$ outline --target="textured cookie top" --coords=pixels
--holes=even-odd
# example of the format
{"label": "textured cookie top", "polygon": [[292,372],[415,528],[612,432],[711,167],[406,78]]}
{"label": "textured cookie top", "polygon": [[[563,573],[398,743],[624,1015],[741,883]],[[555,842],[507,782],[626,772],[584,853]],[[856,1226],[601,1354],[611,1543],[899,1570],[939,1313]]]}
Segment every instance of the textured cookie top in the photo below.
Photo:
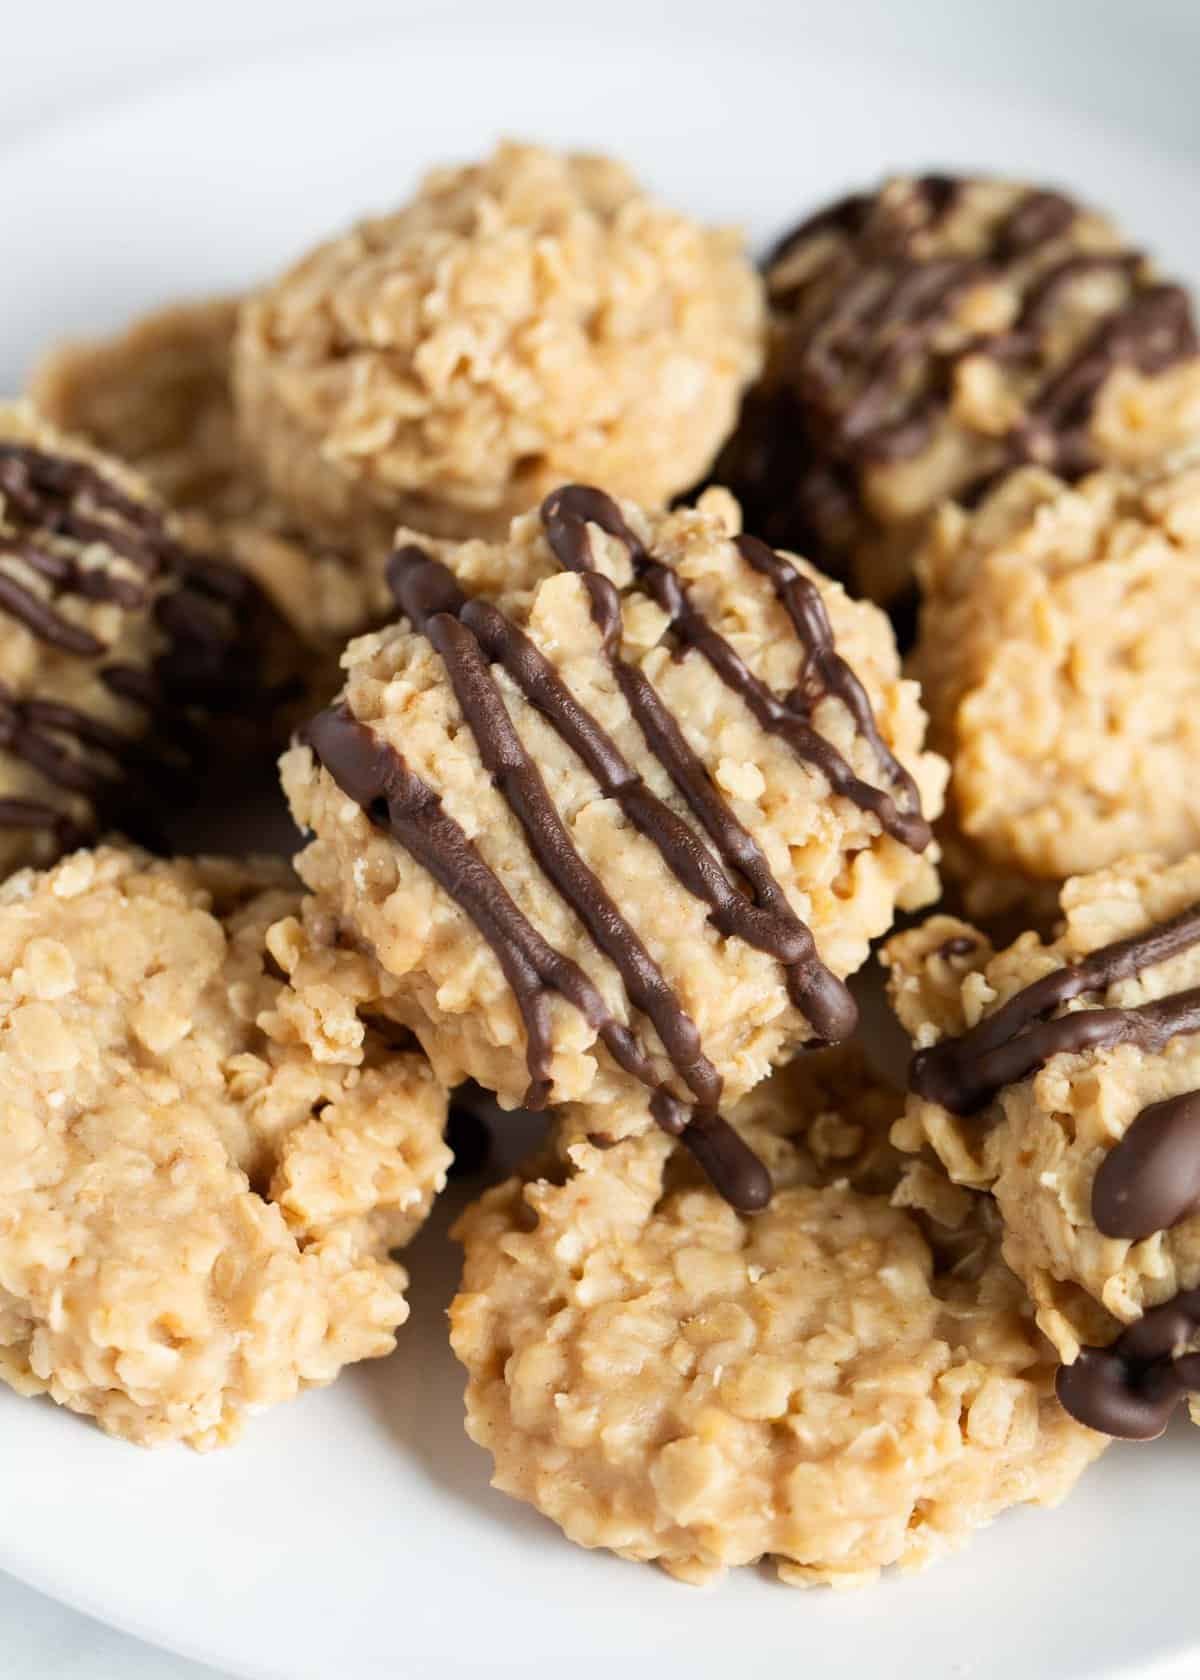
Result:
{"label": "textured cookie top", "polygon": [[196,744],[192,724],[209,715],[258,710],[264,696],[257,677],[264,656],[255,632],[264,630],[249,581],[232,568],[181,544],[143,485],[122,467],[57,434],[26,406],[0,407],[0,871],[55,857],[106,823],[128,823],[170,774],[184,770]]}
{"label": "textured cookie top", "polygon": [[287,623],[326,654],[339,653],[347,638],[386,618],[389,600],[383,576],[392,531],[381,532],[363,551],[320,539],[300,527],[269,493],[236,427],[231,386],[233,341],[239,304],[233,297],[178,304],[143,317],[112,338],[60,345],[37,366],[30,387],[39,411],[63,429],[128,462],[176,514],[179,533],[188,542],[227,555],[259,585]]}
{"label": "textured cookie top", "polygon": [[[753,528],[829,563],[846,557],[872,533],[919,518],[946,495],[970,496],[998,473],[1030,461],[1073,479],[1101,462],[1146,459],[1200,417],[1200,369],[1195,328],[1184,289],[1158,281],[1150,265],[1107,220],[1056,192],[1011,182],[933,175],[889,180],[877,192],[851,195],[810,217],[779,243],[766,264],[772,326],[767,371],[718,470],[745,504]],[[860,583],[881,597],[905,579],[898,558],[882,551],[860,557]]]}
{"label": "textured cookie top", "polygon": [[249,1412],[334,1376],[345,1362],[387,1352],[405,1315],[403,1274],[386,1256],[418,1228],[446,1174],[445,1095],[418,1054],[393,1052],[356,1014],[361,959],[338,949],[332,928],[302,898],[282,862],[160,861],[107,848],[73,854],[47,873],[22,872],[0,887],[0,1374],[23,1392],[47,1392],[116,1433],[146,1445],[179,1438],[202,1448],[232,1439]]}
{"label": "textured cookie top", "polygon": [[856,1169],[901,1101],[874,1088],[857,1060],[817,1057],[770,1080],[730,1117],[774,1138],[778,1190],[770,1209],[748,1220],[723,1203],[664,1138],[630,1139],[606,1151],[576,1145],[566,1183],[532,1173],[487,1193],[456,1227],[466,1251],[463,1289],[451,1310],[453,1347],[468,1369],[468,1433],[495,1456],[495,1486],[535,1504],[577,1542],[660,1563],[693,1581],[770,1555],[790,1583],[859,1584],[893,1562],[916,1568],[956,1544],[1010,1503],[1061,1498],[1102,1443],[1070,1421],[1053,1400],[1053,1358],[1028,1317],[1020,1285],[999,1260],[985,1205],[945,1185],[952,1222],[940,1257],[929,1244],[937,1223],[912,1210],[933,1174],[891,1175],[897,1202],[855,1188]]}
{"label": "textured cookie top", "polygon": [[243,308],[235,355],[235,384],[244,435],[285,504],[333,532],[398,521],[453,536],[503,533],[509,520],[566,479],[587,476],[655,504],[697,481],[732,425],[741,388],[759,368],[762,330],[761,286],[732,232],[708,230],[647,198],[622,166],[608,159],[505,143],[481,163],[431,172],[410,204],[318,248]]}
{"label": "textured cookie top", "polygon": [[[974,930],[943,916],[891,940],[887,948],[895,1007],[917,1046],[906,1120],[893,1134],[898,1145],[915,1151],[930,1143],[957,1183],[991,1187],[1006,1225],[1004,1255],[1032,1292],[1042,1326],[1069,1365],[1062,1393],[1079,1416],[1117,1435],[1158,1434],[1181,1392],[1200,1387],[1200,1371],[1173,1357],[1194,1341],[1200,1308],[1188,1305],[1200,1275],[1200,856],[1169,866],[1150,856],[1068,882],[1062,892],[1064,932],[1048,945],[1029,933],[999,954]],[[1107,1342],[1137,1320],[1104,1354],[1080,1345]]]}
{"label": "textured cookie top", "polygon": [[1200,789],[1192,772],[1200,752],[1200,469],[1194,458],[1136,474],[1109,469],[1089,476],[1075,489],[1036,468],[1015,473],[971,515],[950,507],[939,516],[917,563],[924,596],[915,668],[930,715],[932,741],[952,762],[951,818],[968,844],[964,864],[1045,882],[1104,867],[1133,852],[1152,849],[1176,858],[1200,844]]}
{"label": "textured cookie top", "polygon": [[[804,567],[729,529],[727,500],[659,516],[575,486],[514,525],[509,544],[399,548],[392,572],[405,621],[349,648],[344,702],[316,720],[283,768],[296,819],[317,836],[299,862],[304,877],[367,942],[393,987],[386,1007],[416,1030],[444,1080],[473,1076],[508,1103],[611,1102],[648,1088],[660,1123],[680,1129],[689,1103],[712,1114],[723,1091],[747,1091],[790,1044],[845,1036],[855,1015],[841,978],[859,966],[900,902],[919,902],[935,890],[927,818],[940,804],[941,763],[920,751],[924,723],[914,687],[901,681],[887,621]],[[505,579],[516,585],[498,604],[473,592]]]}

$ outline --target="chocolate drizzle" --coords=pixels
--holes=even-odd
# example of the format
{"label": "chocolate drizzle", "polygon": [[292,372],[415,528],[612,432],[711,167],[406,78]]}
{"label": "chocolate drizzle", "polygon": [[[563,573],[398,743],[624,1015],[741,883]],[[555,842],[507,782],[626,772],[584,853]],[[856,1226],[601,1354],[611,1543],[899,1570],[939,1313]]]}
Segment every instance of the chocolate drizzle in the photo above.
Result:
{"label": "chocolate drizzle", "polygon": [[[420,863],[469,917],[494,952],[516,1000],[526,1031],[530,1084],[523,1101],[534,1111],[545,1106],[549,1092],[553,1040],[549,1009],[550,996],[557,993],[578,1009],[622,1068],[657,1092],[654,1068],[636,1036],[609,1011],[600,993],[578,965],[550,945],[522,912],[458,823],[446,812],[437,793],[405,763],[400,754],[356,720],[344,703],[322,712],[307,726],[306,737],[316,757],[374,824],[385,829]],[[768,1202],[771,1186],[765,1168],[718,1114],[705,1112],[709,1123],[693,1136],[689,1125],[680,1129],[684,1142],[712,1150],[712,1133],[729,1134],[719,1163],[725,1174],[716,1186],[735,1207],[755,1212]]]}
{"label": "chocolate drizzle", "polygon": [[[1072,480],[1098,464],[1089,436],[1093,408],[1107,377],[1120,365],[1151,375],[1198,353],[1200,346],[1185,289],[1151,280],[1143,254],[1133,250],[1087,251],[1066,244],[1081,210],[1061,193],[1032,189],[994,226],[984,249],[974,256],[928,253],[929,236],[959,206],[968,182],[930,175],[873,196],[856,195],[811,218],[779,243],[768,259],[766,272],[782,340],[769,379],[748,398],[738,430],[718,465],[717,476],[741,497],[750,523],[774,542],[799,549],[833,567],[852,543],[861,520],[860,475],[866,468],[909,461],[928,447],[951,401],[958,366],[971,354],[1028,370],[1032,386],[1022,419],[996,445],[978,476],[955,491],[970,503],[1002,473],[1022,462],[1037,462]],[[1051,362],[1049,331],[1068,290],[1090,275],[1107,272],[1124,279],[1123,297],[1059,366]],[[966,337],[946,334],[961,296],[977,283],[1008,280],[1021,295],[1016,319],[1004,327]]]}
{"label": "chocolate drizzle", "polygon": [[1143,1108],[1098,1169],[1093,1185],[1092,1212],[1098,1231],[1107,1236],[1138,1241],[1173,1227],[1200,1207],[1200,1091],[1190,1091]]}
{"label": "chocolate drizzle", "polygon": [[[172,540],[156,507],[133,498],[86,461],[0,440],[0,614],[14,619],[47,647],[96,666],[96,677],[112,694],[171,724],[169,733],[152,748],[142,741],[143,729],[129,736],[63,701],[0,690],[0,749],[25,762],[51,785],[91,807],[86,823],[48,799],[0,799],[0,828],[44,829],[59,850],[83,843],[99,823],[125,818],[153,782],[161,781],[196,744],[186,715],[194,705],[214,709],[265,697],[258,679],[257,655],[244,640],[262,626],[250,624],[260,604],[250,581],[222,561],[194,554]],[[63,611],[59,601],[71,597],[153,615],[168,645],[148,670],[105,659],[110,650],[95,632]]]}
{"label": "chocolate drizzle", "polygon": [[1176,1034],[1200,1030],[1200,990],[1185,992],[1130,1009],[1087,1010],[1047,1019],[1075,998],[1100,991],[1169,960],[1200,942],[1200,905],[1193,905],[1159,926],[1094,951],[1076,963],[1055,970],[1020,991],[962,1035],[946,1039],[913,1057],[908,1081],[913,1092],[964,1117],[986,1106],[1005,1086],[1017,1082],[1045,1064],[1053,1056],[1128,1042],[1155,1050]]}
{"label": "chocolate drizzle", "polygon": [[1148,1311],[1107,1347],[1083,1347],[1073,1363],[1059,1368],[1055,1390],[1064,1409],[1086,1426],[1120,1439],[1151,1440],[1163,1432],[1177,1404],[1187,1393],[1200,1391],[1200,1353],[1186,1351],[1200,1329],[1200,1289],[1183,1292]]}
{"label": "chocolate drizzle", "polygon": [[[607,635],[613,606],[596,606],[608,586],[619,622],[619,598],[609,582],[593,570],[588,525],[596,525],[626,546],[635,575],[664,612],[679,643],[700,653],[729,689],[743,700],[765,732],[782,738],[798,758],[821,772],[835,791],[876,816],[885,832],[914,851],[924,850],[932,835],[920,811],[915,784],[882,743],[861,684],[833,648],[832,632],[817,590],[790,563],[750,537],[738,539],[739,552],[755,570],[767,575],[790,616],[805,654],[795,689],[782,701],[749,669],[733,647],[694,606],[676,571],[647,553],[609,496],[584,486],[570,486],[548,497],[542,511],[548,540],[561,565],[585,576],[598,624]],[[885,791],[862,781],[834,746],[806,721],[816,701],[828,694],[841,700],[880,758],[884,775],[896,785],[902,804]]]}
{"label": "chocolate drizzle", "polygon": [[[766,1171],[719,1113],[722,1079],[703,1051],[697,1027],[632,926],[578,850],[514,725],[491,667],[498,666],[573,752],[687,891],[706,905],[714,927],[776,957],[786,970],[790,995],[824,1043],[847,1036],[858,1018],[849,992],[820,962],[811,932],[793,912],[761,849],[720,794],[675,718],[639,667],[624,658],[620,592],[593,564],[588,526],[595,523],[624,541],[640,580],[667,609],[682,648],[720,642],[680,589],[672,571],[644,551],[609,497],[576,485],[549,498],[542,511],[549,544],[559,561],[584,579],[608,665],[652,754],[699,825],[699,833],[650,789],[596,718],[584,708],[530,637],[490,601],[469,598],[446,567],[412,544],[395,551],[387,575],[401,611],[438,652],[485,767],[522,829],[533,858],[621,977],[631,1007],[651,1021],[676,1077],[690,1094],[686,1103],[659,1081],[653,1060],[635,1033],[611,1013],[586,973],[541,937],[429,786],[342,704],[321,714],[307,729],[308,744],[341,788],[438,880],[492,947],[515,996],[526,1029],[529,1107],[544,1106],[551,1086],[550,993],[557,993],[581,1011],[621,1067],[650,1089],[656,1123],[684,1142],[727,1200],[749,1212],[765,1204],[771,1189]],[[789,717],[818,743],[829,747],[800,716],[829,694],[841,698],[907,808],[836,766],[832,780],[914,843],[923,841],[916,789],[880,737],[865,693],[836,650],[816,589],[767,551],[749,550],[748,562],[769,577],[797,632],[803,655]],[[740,660],[731,687],[757,683]],[[773,708],[788,709],[758,684]]]}
{"label": "chocolate drizzle", "polygon": [[[1158,1053],[1176,1036],[1200,1033],[1200,987],[1185,989],[1136,1006],[1055,1012],[1070,1002],[1147,971],[1200,944],[1200,907],[1197,903],[1143,933],[1116,942],[1039,978],[964,1033],[913,1056],[908,1083],[915,1093],[964,1117],[980,1112],[1005,1088],[1044,1066],[1054,1056],[1129,1044]],[[1200,1290],[1148,1311],[1108,1348],[1084,1348],[1075,1362],[1058,1373],[1058,1396],[1079,1421],[1111,1435],[1140,1439],[1160,1434],[1181,1395],[1200,1386],[1200,1356],[1182,1351],[1200,1326]],[[1168,1229],[1200,1208],[1200,1093],[1192,1090],[1144,1108],[1103,1161],[1093,1180],[1092,1213],[1097,1228],[1104,1236],[1136,1242]]]}

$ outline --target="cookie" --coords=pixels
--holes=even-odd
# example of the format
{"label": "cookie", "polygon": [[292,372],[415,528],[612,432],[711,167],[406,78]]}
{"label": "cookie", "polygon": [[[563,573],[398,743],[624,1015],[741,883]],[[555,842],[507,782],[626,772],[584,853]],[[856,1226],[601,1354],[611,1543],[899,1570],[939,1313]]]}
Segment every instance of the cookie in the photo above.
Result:
{"label": "cookie", "polygon": [[143,854],[108,847],[75,853],[47,872],[22,871],[0,887],[0,1376],[23,1394],[45,1394],[127,1440],[148,1446],[178,1440],[202,1449],[230,1442],[251,1413],[333,1379],[347,1363],[388,1353],[407,1314],[404,1271],[387,1256],[419,1227],[447,1173],[446,1096],[417,1052],[395,1052],[356,1009],[362,960],[338,947],[335,930],[302,896],[283,862],[153,861]]}
{"label": "cookie", "polygon": [[777,245],[765,264],[771,323],[766,372],[747,400],[737,430],[715,471],[744,503],[748,524],[770,541],[803,552],[879,602],[899,604],[913,586],[913,556],[928,514],[946,497],[970,501],[1006,471],[1031,462],[1072,481],[1100,464],[1127,466],[1153,461],[1200,429],[1200,357],[1190,305],[1183,288],[1159,281],[1152,266],[1107,219],[1057,192],[1008,181],[932,175],[888,180],[878,191],[850,195],[804,221]]}
{"label": "cookie", "polygon": [[736,533],[727,496],[665,515],[575,485],[513,524],[507,543],[401,544],[390,569],[404,619],[347,650],[345,692],[281,763],[296,823],[316,836],[297,861],[303,878],[379,963],[380,1009],[415,1031],[444,1084],[472,1077],[508,1106],[580,1102],[644,1116],[628,1099],[649,1091],[653,1117],[700,1153],[727,1193],[747,1206],[765,1186],[717,1115],[718,1101],[748,1091],[791,1047],[846,1036],[856,1015],[844,982],[901,906],[927,902],[938,890],[927,818],[938,811],[944,767],[921,749],[924,721],[914,686],[902,680],[887,620],[804,565]]}
{"label": "cookie", "polygon": [[892,1564],[915,1569],[944,1554],[1009,1505],[1062,1499],[1104,1442],[1069,1419],[1053,1397],[1054,1356],[1033,1325],[1020,1286],[1000,1260],[986,1201],[941,1183],[933,1202],[946,1227],[919,1207],[936,1176],[923,1167],[879,1179],[887,1124],[903,1100],[874,1086],[855,1056],[831,1052],[804,1058],[755,1092],[750,1134],[763,1152],[769,1138],[777,1190],[769,1210],[747,1219],[721,1201],[669,1139],[648,1135],[605,1150],[575,1144],[566,1169],[517,1177],[483,1195],[455,1227],[466,1253],[462,1291],[451,1308],[452,1344],[467,1370],[467,1432],[494,1457],[494,1485],[547,1514],[576,1543],[659,1564],[694,1583],[768,1556],[790,1584],[861,1585]]}
{"label": "cookie", "polygon": [[506,143],[481,162],[430,172],[409,204],[322,245],[242,306],[234,353],[234,384],[242,434],[279,501],[304,523],[339,541],[351,535],[371,549],[399,524],[450,537],[503,536],[510,521],[567,480],[586,477],[652,504],[664,503],[701,477],[733,424],[741,391],[760,366],[763,325],[762,286],[733,231],[711,230],[648,199],[625,169],[611,159]]}
{"label": "cookie", "polygon": [[182,795],[208,740],[227,731],[245,744],[269,733],[284,691],[268,680],[277,653],[286,660],[287,649],[270,641],[275,627],[251,582],[233,567],[179,541],[161,507],[122,466],[63,437],[24,405],[0,407],[0,876],[29,863],[46,864],[110,825],[139,831],[154,803]]}
{"label": "cookie", "polygon": [[[66,343],[41,360],[29,387],[38,410],[63,429],[128,462],[177,515],[180,532],[190,543],[226,554],[259,585],[281,616],[306,643],[328,657],[338,652],[350,636],[386,616],[389,601],[382,575],[391,533],[366,554],[358,554],[301,528],[270,495],[238,433],[231,386],[232,347],[239,300],[227,298],[179,304],[150,314],[111,339]],[[325,697],[338,686],[334,671]]]}
{"label": "cookie", "polygon": [[1115,1436],[1148,1437],[1160,1432],[1181,1395],[1200,1389],[1200,1362],[1188,1353],[1200,1334],[1200,854],[1172,864],[1146,856],[1068,882],[1062,891],[1063,931],[1049,943],[1029,932],[1000,953],[967,925],[942,916],[892,939],[886,950],[894,1004],[916,1047],[907,1114],[892,1136],[905,1149],[932,1147],[955,1183],[990,1189],[1005,1225],[1004,1255],[1031,1294],[1041,1326],[1064,1360],[1059,1392],[1076,1417]]}
{"label": "cookie", "polygon": [[1133,473],[1107,469],[1072,487],[1037,468],[1013,473],[971,516],[954,506],[940,513],[918,559],[923,601],[913,672],[921,681],[933,742],[951,763],[947,856],[969,913],[984,915],[1020,903],[1038,906],[1067,876],[1100,870],[1137,851],[1152,850],[1177,859],[1200,845],[1200,796],[1192,770],[1200,755],[1200,462],[1194,457]]}

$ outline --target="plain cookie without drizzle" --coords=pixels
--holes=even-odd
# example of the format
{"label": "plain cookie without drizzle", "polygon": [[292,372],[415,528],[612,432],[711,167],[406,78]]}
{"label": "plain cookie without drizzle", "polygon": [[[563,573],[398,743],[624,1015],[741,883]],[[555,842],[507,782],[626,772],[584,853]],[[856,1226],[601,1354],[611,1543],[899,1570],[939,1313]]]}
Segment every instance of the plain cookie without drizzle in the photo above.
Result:
{"label": "plain cookie without drizzle", "polygon": [[164,861],[105,847],[71,855],[47,873],[21,872],[0,888],[0,1376],[23,1394],[44,1394],[143,1446],[181,1440],[201,1449],[228,1443],[251,1414],[335,1377],[347,1363],[388,1353],[407,1314],[404,1272],[388,1255],[418,1229],[447,1174],[446,1095],[419,1054],[394,1052],[357,1014],[362,960],[338,948],[333,927],[305,903],[282,862]]}
{"label": "plain cookie without drizzle", "polygon": [[770,1209],[751,1218],[738,1215],[703,1183],[685,1154],[653,1134],[601,1150],[576,1142],[564,1167],[552,1163],[486,1193],[456,1227],[466,1252],[463,1288],[451,1310],[453,1347],[467,1369],[467,1432],[493,1455],[497,1488],[535,1505],[577,1543],[660,1564],[683,1580],[700,1581],[768,1556],[790,1584],[860,1585],[891,1564],[916,1569],[952,1549],[1008,1505],[1062,1499],[1104,1442],[1069,1419],[1053,1398],[1053,1354],[1033,1326],[1020,1285],[1000,1260],[987,1206],[920,1165],[902,1176],[883,1140],[902,1099],[875,1087],[854,1054],[802,1057],[731,1112],[772,1167],[777,1187]]}
{"label": "plain cookie without drizzle", "polygon": [[946,870],[955,876],[968,912],[986,917],[1022,904],[1041,920],[1065,878],[1109,866],[1132,853],[1153,850],[1176,859],[1200,844],[1200,661],[1200,461],[1183,458],[1136,473],[1111,469],[1093,474],[1074,487],[1034,467],[1012,475],[971,514],[955,506],[942,509],[916,562],[923,600],[912,672],[921,682],[933,743],[952,765],[945,829]]}
{"label": "plain cookie without drizzle", "polygon": [[650,504],[663,504],[701,478],[733,424],[742,388],[760,367],[763,330],[762,288],[734,230],[711,230],[647,197],[621,164],[602,156],[563,154],[509,142],[478,163],[430,171],[409,203],[391,215],[371,218],[306,255],[284,276],[242,303],[234,352],[234,388],[241,435],[279,501],[304,523],[337,541],[389,536],[397,523],[455,538],[504,535],[510,521],[565,481],[588,477]]}

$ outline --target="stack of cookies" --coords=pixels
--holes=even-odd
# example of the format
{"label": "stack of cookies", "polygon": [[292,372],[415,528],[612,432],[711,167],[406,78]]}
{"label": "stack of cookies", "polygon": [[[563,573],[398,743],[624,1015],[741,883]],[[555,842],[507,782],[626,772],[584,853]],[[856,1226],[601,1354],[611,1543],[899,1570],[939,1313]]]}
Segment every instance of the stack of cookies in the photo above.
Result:
{"label": "stack of cookies", "polygon": [[[410,1280],[396,1258],[447,1183],[450,1094],[465,1084],[546,1117],[542,1151],[458,1218],[465,1263],[450,1336],[467,1373],[466,1431],[493,1455],[496,1485],[548,1513],[570,1537],[700,1580],[767,1556],[789,1582],[849,1585],[934,1559],[1011,1504],[1057,1502],[1113,1436],[1152,1437],[1200,1382],[1200,804],[1191,770],[1200,733],[1200,354],[1189,299],[1099,215],[1048,189],[944,176],[899,179],[811,214],[755,271],[736,237],[656,204],[616,162],[506,144],[479,165],[434,171],[408,206],[339,235],[245,298],[174,307],[105,344],[64,347],[41,365],[28,401],[0,410],[0,1345],[0,1376],[140,1443],[224,1444],[253,1412],[395,1346]],[[302,844],[296,858],[171,856],[172,816],[183,805],[238,828],[221,769],[271,749]],[[907,1089],[858,1014],[874,946],[912,1050]]]}

